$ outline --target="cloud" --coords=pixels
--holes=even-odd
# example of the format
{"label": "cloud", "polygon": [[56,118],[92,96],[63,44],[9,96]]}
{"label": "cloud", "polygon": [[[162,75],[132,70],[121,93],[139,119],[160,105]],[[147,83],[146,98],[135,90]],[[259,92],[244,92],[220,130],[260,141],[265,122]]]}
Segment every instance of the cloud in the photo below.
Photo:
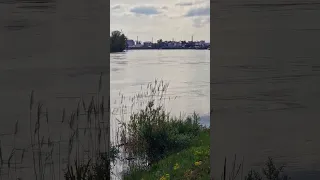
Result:
{"label": "cloud", "polygon": [[167,7],[169,6],[162,6],[161,9],[166,10],[170,9]]}
{"label": "cloud", "polygon": [[138,15],[156,15],[161,13],[161,11],[159,11],[157,7],[153,6],[137,6],[132,8],[131,7],[130,12]]}
{"label": "cloud", "polygon": [[113,6],[112,5],[111,9],[116,10],[116,9],[120,9],[122,6],[119,4],[117,4]]}
{"label": "cloud", "polygon": [[210,6],[206,6],[204,7],[200,7],[192,8],[183,16],[187,17],[202,16],[210,16]]}
{"label": "cloud", "polygon": [[206,18],[200,17],[196,17],[198,18],[193,19],[193,27],[200,28],[201,28],[210,23],[210,17],[204,17]]}
{"label": "cloud", "polygon": [[191,2],[180,2],[175,4],[177,6],[191,6],[195,3]]}
{"label": "cloud", "polygon": [[199,1],[189,2],[191,1],[185,2],[179,2],[174,5],[177,6],[190,6],[198,4],[203,4],[201,3],[209,2],[210,4],[210,1],[208,0],[197,0]]}

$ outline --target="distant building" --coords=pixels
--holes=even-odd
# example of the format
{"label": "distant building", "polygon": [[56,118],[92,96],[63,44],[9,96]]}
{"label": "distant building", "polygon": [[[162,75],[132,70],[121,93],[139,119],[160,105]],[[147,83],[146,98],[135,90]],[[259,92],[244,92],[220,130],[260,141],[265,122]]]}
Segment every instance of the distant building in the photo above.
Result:
{"label": "distant building", "polygon": [[146,47],[152,47],[152,45],[153,43],[148,41],[146,42],[145,42],[142,44]]}
{"label": "distant building", "polygon": [[127,46],[130,47],[135,45],[135,44],[134,40],[127,40]]}

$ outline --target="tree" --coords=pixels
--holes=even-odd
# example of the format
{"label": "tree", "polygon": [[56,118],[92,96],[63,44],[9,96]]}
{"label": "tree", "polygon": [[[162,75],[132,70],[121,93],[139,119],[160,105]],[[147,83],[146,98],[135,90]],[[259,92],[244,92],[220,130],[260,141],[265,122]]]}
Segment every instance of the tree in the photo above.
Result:
{"label": "tree", "polygon": [[160,39],[158,40],[157,41],[157,47],[159,48],[163,46],[163,41],[164,40]]}
{"label": "tree", "polygon": [[126,44],[127,38],[122,32],[118,31],[114,31],[111,33],[110,42],[110,52],[122,52],[126,49],[127,43]]}

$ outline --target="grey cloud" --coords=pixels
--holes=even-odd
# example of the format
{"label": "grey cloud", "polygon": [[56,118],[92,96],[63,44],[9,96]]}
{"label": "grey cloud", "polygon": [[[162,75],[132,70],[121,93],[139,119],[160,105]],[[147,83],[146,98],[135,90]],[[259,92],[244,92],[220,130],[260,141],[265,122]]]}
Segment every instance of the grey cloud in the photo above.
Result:
{"label": "grey cloud", "polygon": [[195,3],[189,2],[180,2],[178,3],[174,4],[177,6],[191,6]]}
{"label": "grey cloud", "polygon": [[162,13],[158,10],[158,8],[151,6],[137,6],[132,8],[131,7],[130,12],[140,15],[154,15]]}
{"label": "grey cloud", "polygon": [[166,6],[162,6],[161,9],[166,10],[168,10],[168,7]]}
{"label": "grey cloud", "polygon": [[113,10],[120,9],[122,7],[120,6],[122,5],[118,4],[113,6],[112,7]]}
{"label": "grey cloud", "polygon": [[210,16],[210,6],[205,6],[207,7],[199,7],[190,9],[184,16],[187,17],[202,16]]}
{"label": "grey cloud", "polygon": [[199,1],[189,2],[191,1],[187,2],[179,2],[174,5],[178,6],[190,6],[198,4],[201,4],[205,2],[211,2],[208,0],[197,0]]}
{"label": "grey cloud", "polygon": [[195,18],[193,21],[193,26],[197,28],[200,28],[204,26],[209,23],[210,23],[210,18],[209,17],[205,18],[197,17],[199,18]]}

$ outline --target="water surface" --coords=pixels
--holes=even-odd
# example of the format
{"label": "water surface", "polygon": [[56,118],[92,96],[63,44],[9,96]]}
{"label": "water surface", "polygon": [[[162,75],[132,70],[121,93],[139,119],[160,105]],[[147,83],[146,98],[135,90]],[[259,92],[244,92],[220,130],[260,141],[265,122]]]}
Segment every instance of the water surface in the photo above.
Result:
{"label": "water surface", "polygon": [[169,87],[166,96],[167,99],[171,98],[170,103],[167,104],[166,108],[174,115],[179,115],[180,112],[189,114],[195,112],[201,115],[205,115],[209,113],[209,87],[210,51],[206,50],[131,50],[121,53],[111,53],[110,58],[111,82],[110,86],[111,100],[111,106],[115,108],[116,104],[112,103],[116,101],[119,96],[120,91],[125,96],[131,96],[147,89],[147,84],[156,80],[163,81],[169,83]]}
{"label": "water surface", "polygon": [[245,158],[245,171],[252,167],[263,166],[268,156],[273,157],[277,163],[285,163],[293,179],[320,179],[319,173],[320,167],[319,113],[320,85],[320,52],[318,47],[320,27],[317,22],[320,16],[320,5],[315,1],[286,0],[280,1],[236,1],[230,0],[228,1],[214,1],[213,8],[215,18],[211,29],[216,36],[211,50],[212,54],[211,67],[211,103],[213,110],[211,126],[212,130],[212,138],[211,154],[215,160],[212,162],[212,170],[216,178],[220,177],[223,169],[224,156],[228,156],[229,163],[236,153],[239,159]]}

